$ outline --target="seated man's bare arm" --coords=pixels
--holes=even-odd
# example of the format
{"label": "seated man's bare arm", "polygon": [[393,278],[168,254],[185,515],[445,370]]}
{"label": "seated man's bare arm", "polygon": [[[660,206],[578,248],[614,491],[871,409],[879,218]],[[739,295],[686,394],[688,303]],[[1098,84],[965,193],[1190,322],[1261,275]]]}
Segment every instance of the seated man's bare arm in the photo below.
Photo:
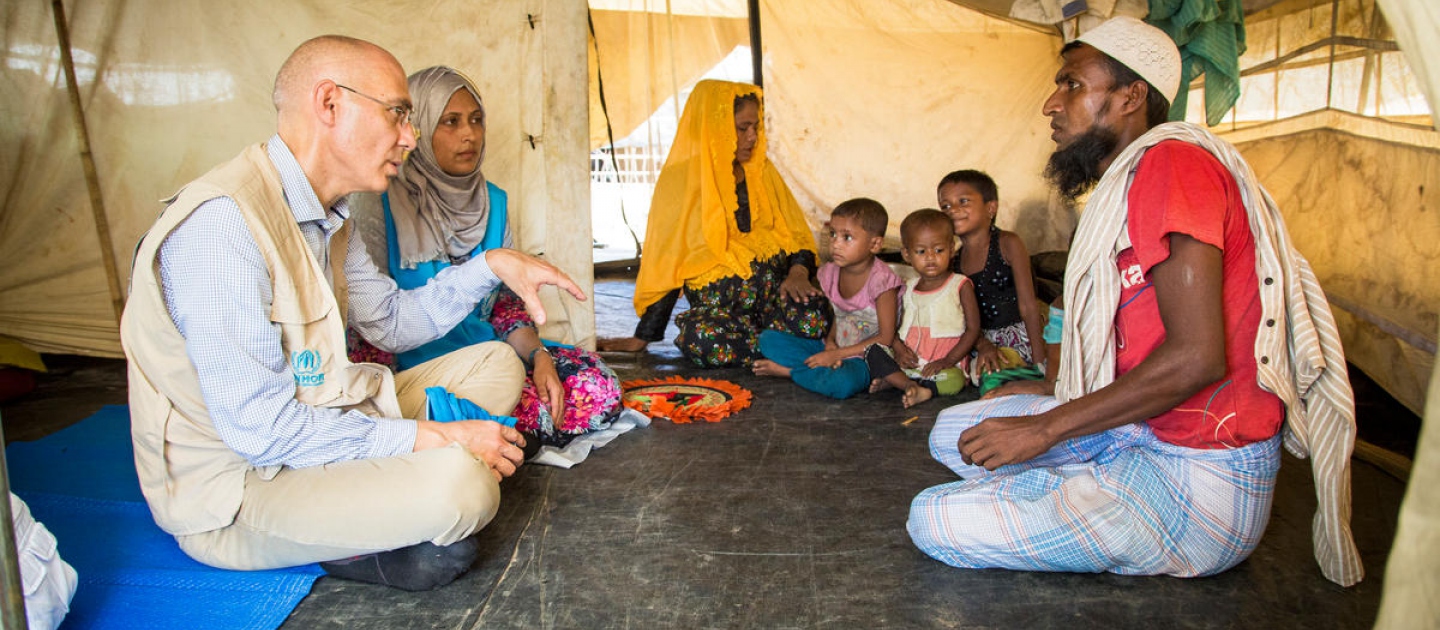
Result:
{"label": "seated man's bare arm", "polygon": [[1108,386],[1038,416],[1015,418],[1000,417],[988,419],[960,435],[959,449],[966,462],[991,469],[1032,459],[1065,440],[1145,420],[1175,407],[1201,389],[1225,376],[1225,334],[1222,310],[1222,251],[1180,233],[1171,233],[1169,258],[1150,269],[1159,311],[1166,333],[1165,341],[1140,364]]}

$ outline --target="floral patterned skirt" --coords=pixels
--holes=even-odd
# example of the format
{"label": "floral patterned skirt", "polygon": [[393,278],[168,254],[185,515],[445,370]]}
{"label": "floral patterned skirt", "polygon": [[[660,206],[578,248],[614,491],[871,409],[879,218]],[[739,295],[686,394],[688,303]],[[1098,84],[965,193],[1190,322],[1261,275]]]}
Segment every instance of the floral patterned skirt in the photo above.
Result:
{"label": "floral patterned skirt", "polygon": [[766,260],[752,262],[752,275],[748,278],[726,277],[699,288],[685,287],[684,291],[691,308],[675,317],[679,333],[675,341],[682,354],[697,366],[707,368],[749,365],[760,357],[757,340],[761,331],[774,330],[809,339],[824,338],[831,322],[831,308],[825,297],[813,298],[807,303],[787,300],[780,294],[780,287],[789,272],[789,257],[783,253]]}
{"label": "floral patterned skirt", "polygon": [[993,329],[984,329],[983,333],[996,347],[1007,347],[1013,349],[1027,365],[1035,362],[1025,322],[1021,321],[1004,327]]}
{"label": "floral patterned skirt", "polygon": [[515,413],[518,429],[538,436],[542,444],[562,447],[575,437],[588,432],[608,428],[622,409],[620,381],[616,374],[595,354],[580,348],[547,345],[565,390],[564,412],[558,423],[543,403],[532,380],[532,370],[528,372]]}
{"label": "floral patterned skirt", "polygon": [[[533,382],[531,371],[527,371],[519,402],[514,412],[517,428],[538,437],[543,445],[562,447],[575,437],[588,432],[607,428],[622,410],[620,379],[597,355],[580,348],[561,346],[547,346],[565,390],[565,411],[558,424],[540,400]],[[394,356],[371,345],[352,329],[346,331],[350,361],[355,362],[371,362],[394,367],[396,363]]]}

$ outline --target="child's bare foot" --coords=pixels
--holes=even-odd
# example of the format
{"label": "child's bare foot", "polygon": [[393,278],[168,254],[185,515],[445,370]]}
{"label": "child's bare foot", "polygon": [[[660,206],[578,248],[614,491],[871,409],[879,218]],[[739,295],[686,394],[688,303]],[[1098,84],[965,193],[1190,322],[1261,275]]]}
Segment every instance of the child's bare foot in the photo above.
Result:
{"label": "child's bare foot", "polygon": [[769,360],[762,359],[754,362],[752,366],[753,373],[759,376],[771,376],[788,378],[791,373],[791,369]]}
{"label": "child's bare foot", "polygon": [[923,386],[917,385],[912,385],[906,389],[902,397],[902,403],[905,408],[928,401],[933,395],[929,389]]}
{"label": "child's bare foot", "polygon": [[643,351],[649,345],[647,341],[634,337],[626,337],[622,338],[608,338],[598,339],[596,343],[596,350],[602,352],[616,352],[637,353]]}
{"label": "child's bare foot", "polygon": [[868,392],[875,393],[883,391],[892,387],[892,386],[889,382],[882,378],[880,379],[873,379],[870,384]]}

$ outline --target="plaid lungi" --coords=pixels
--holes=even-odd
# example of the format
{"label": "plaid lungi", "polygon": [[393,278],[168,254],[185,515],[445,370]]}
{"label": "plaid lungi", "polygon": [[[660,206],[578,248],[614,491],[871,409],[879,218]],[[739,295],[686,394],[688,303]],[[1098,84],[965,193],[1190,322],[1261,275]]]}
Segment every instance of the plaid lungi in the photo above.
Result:
{"label": "plaid lungi", "polygon": [[1269,518],[1279,460],[1279,437],[1233,449],[1193,449],[1161,442],[1142,422],[1063,442],[1031,461],[989,471],[963,463],[957,444],[960,433],[988,417],[1035,415],[1058,405],[1052,397],[1027,395],[977,401],[943,410],[930,437],[931,454],[964,479],[923,490],[913,501],[907,530],[918,547],[930,556],[957,567],[1070,572],[1109,572],[1132,575],[1202,576],[1219,573],[1243,561],[1257,546]]}

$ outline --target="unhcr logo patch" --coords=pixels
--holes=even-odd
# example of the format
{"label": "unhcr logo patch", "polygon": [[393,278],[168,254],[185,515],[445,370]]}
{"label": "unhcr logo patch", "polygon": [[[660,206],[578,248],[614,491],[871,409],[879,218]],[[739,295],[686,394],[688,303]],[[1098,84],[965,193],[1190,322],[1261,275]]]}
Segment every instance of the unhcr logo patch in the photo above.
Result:
{"label": "unhcr logo patch", "polygon": [[295,380],[298,386],[318,386],[323,384],[325,379],[324,373],[320,371],[321,367],[321,359],[317,351],[309,349],[292,352],[291,361]]}

